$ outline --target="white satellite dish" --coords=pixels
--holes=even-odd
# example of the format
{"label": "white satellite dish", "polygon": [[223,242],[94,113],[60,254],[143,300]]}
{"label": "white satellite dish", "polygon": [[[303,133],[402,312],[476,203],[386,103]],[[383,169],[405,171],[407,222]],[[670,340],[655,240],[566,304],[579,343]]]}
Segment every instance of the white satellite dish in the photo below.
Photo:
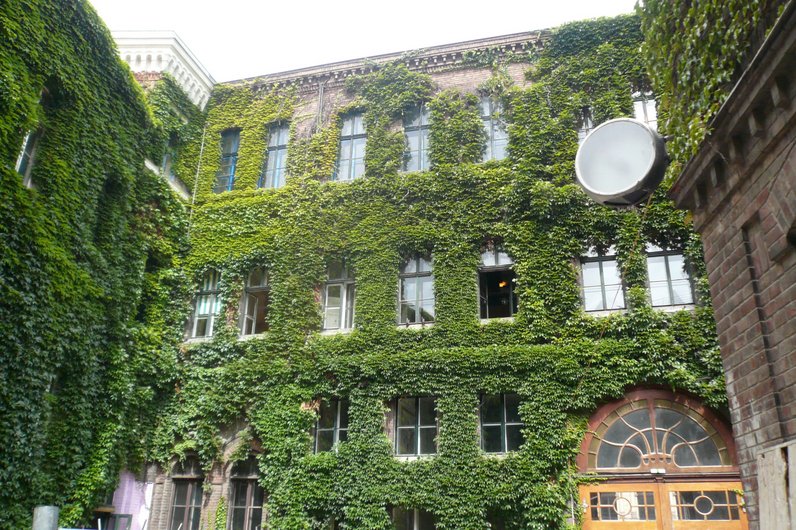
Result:
{"label": "white satellite dish", "polygon": [[579,184],[592,199],[603,205],[618,207],[625,207],[637,204],[647,199],[661,182],[668,162],[663,137],[640,121],[628,118],[619,118],[604,123],[596,128],[584,139],[577,152],[575,163],[576,176]]}

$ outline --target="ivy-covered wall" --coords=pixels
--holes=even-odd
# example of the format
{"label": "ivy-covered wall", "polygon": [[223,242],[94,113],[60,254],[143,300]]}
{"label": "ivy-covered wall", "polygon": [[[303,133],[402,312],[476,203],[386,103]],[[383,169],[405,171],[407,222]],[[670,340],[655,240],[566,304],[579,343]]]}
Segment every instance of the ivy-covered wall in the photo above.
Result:
{"label": "ivy-covered wall", "polygon": [[[17,0],[0,4],[0,293],[0,528],[29,528],[34,505],[55,504],[61,507],[61,524],[72,527],[87,521],[94,507],[115,486],[121,466],[136,467],[144,458],[156,409],[172,392],[177,366],[175,353],[185,312],[183,279],[178,256],[186,250],[186,211],[161,178],[143,168],[145,156],[159,163],[168,137],[184,126],[175,124],[163,106],[147,107],[143,93],[126,67],[120,63],[110,35],[90,5],[84,0]],[[27,131],[40,131],[31,174],[32,188],[26,187],[14,167]],[[151,92],[151,98],[179,109],[187,99],[175,94],[168,79]]]}
{"label": "ivy-covered wall", "polygon": [[[542,53],[503,54],[488,50],[468,55],[463,68],[491,71],[489,79],[469,93],[439,86],[433,76],[399,62],[347,80],[345,102],[304,128],[297,124],[306,105],[296,86],[222,85],[216,89],[207,111],[205,145],[195,140],[182,152],[181,176],[200,172],[185,273],[195,282],[209,268],[220,271],[224,309],[212,340],[186,344],[179,361],[178,391],[159,417],[153,459],[166,464],[173,456],[196,452],[207,471],[222,457],[222,433],[242,418],[247,427],[243,439],[257,438],[271,529],[318,528],[335,518],[343,528],[390,529],[387,505],[431,510],[441,529],[485,529],[487,511],[502,514],[509,528],[564,528],[579,477],[573,465],[589,416],[599,404],[620,397],[629,387],[659,385],[694,394],[721,411],[724,406],[724,388],[698,238],[691,232],[685,215],[659,194],[648,205],[620,212],[591,204],[573,181],[578,121],[582,107],[591,105],[596,122],[632,114],[631,92],[648,84],[640,51],[642,40],[638,17],[628,16],[569,24],[555,31]],[[436,395],[440,425],[437,456],[412,462],[396,461],[383,427],[386,402],[396,396]],[[694,269],[701,302],[694,310],[664,313],[652,309],[646,295],[645,242],[683,250]],[[629,310],[598,319],[583,312],[579,298],[578,259],[590,247],[616,246],[628,292]],[[515,262],[520,311],[512,321],[479,322],[476,269],[483,244],[501,240]],[[522,398],[525,445],[503,459],[484,456],[477,445],[477,406],[481,392],[517,392]],[[398,272],[402,260],[413,253],[432,252],[437,317],[432,327],[396,327]],[[355,329],[349,334],[322,335],[319,295],[327,260],[344,257],[351,261],[356,279]],[[365,177],[351,182],[331,182],[342,113],[364,110],[368,136]],[[269,332],[250,340],[239,340],[239,301],[248,270],[264,265],[270,273]],[[305,404],[335,395],[351,402],[348,440],[335,452],[312,455],[310,433],[317,412]],[[399,172],[404,152],[400,118],[421,101],[431,110],[431,171],[407,174]],[[287,185],[278,189],[255,189],[264,159],[268,124],[291,121]],[[479,163],[485,142],[476,100],[481,93],[502,101],[510,137],[507,160]],[[220,161],[220,132],[232,127],[242,129],[235,190],[217,195],[211,192]],[[507,64],[526,63],[528,86],[507,74]]]}
{"label": "ivy-covered wall", "polygon": [[659,121],[661,131],[673,138],[667,143],[667,150],[673,161],[669,168],[667,180],[670,184],[682,170],[685,163],[694,155],[709,132],[709,124],[729,94],[732,88],[787,2],[783,0],[712,0],[696,2],[679,1],[644,0],[639,9],[645,38],[644,59],[648,67],[653,87],[660,100]]}

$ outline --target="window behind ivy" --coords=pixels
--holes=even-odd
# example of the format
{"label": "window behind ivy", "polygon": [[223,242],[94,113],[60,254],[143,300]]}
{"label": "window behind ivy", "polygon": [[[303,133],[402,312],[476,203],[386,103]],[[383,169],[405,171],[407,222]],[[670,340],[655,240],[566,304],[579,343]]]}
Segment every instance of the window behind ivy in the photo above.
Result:
{"label": "window behind ivy", "polygon": [[404,120],[404,126],[407,148],[404,167],[405,171],[423,171],[429,169],[430,165],[429,156],[429,133],[430,129],[429,122],[429,112],[425,104],[422,104],[407,114]]}
{"label": "window behind ivy", "polygon": [[232,190],[234,186],[240,138],[240,129],[231,129],[222,132],[221,139],[221,156],[220,167],[216,177],[216,182],[214,188],[214,192],[219,193]]}
{"label": "window behind ivy", "polygon": [[491,453],[502,453],[518,450],[523,441],[522,429],[524,425],[519,414],[519,397],[515,394],[495,394],[493,395],[482,395],[480,403],[480,417],[481,447],[484,452]]}
{"label": "window behind ivy", "polygon": [[319,409],[319,416],[314,429],[314,449],[315,453],[333,450],[339,443],[347,440],[348,426],[348,416],[349,404],[347,400],[333,399],[329,400],[322,400]]}
{"label": "window behind ivy", "polygon": [[262,514],[264,498],[264,491],[259,482],[258,464],[255,456],[250,456],[247,460],[235,463],[232,469],[230,483],[230,501],[228,530],[260,530],[262,526]]}
{"label": "window behind ivy", "polygon": [[435,319],[435,300],[432,270],[432,265],[430,257],[414,256],[406,261],[403,265],[400,272],[399,305],[399,324],[407,324],[431,322]]}
{"label": "window behind ivy", "polygon": [[264,170],[258,182],[258,187],[273,188],[281,188],[285,183],[285,178],[287,155],[287,147],[289,135],[289,126],[285,124],[279,124],[269,128],[269,137]]}
{"label": "window behind ivy", "polygon": [[336,169],[333,176],[333,180],[344,181],[349,181],[364,175],[365,171],[364,161],[366,145],[366,133],[364,125],[363,116],[361,113],[355,113],[343,118],[341,130],[340,143]]}
{"label": "window behind ivy", "polygon": [[586,256],[581,259],[582,277],[582,294],[584,305],[586,311],[594,311],[624,309],[625,305],[624,287],[613,247],[604,252],[599,252],[591,248]]}
{"label": "window behind ivy", "polygon": [[436,440],[437,434],[436,399],[432,397],[406,397],[397,399],[395,403],[395,453],[400,456],[410,456],[435,454],[437,450]]}
{"label": "window behind ivy", "polygon": [[215,323],[220,307],[220,295],[218,285],[220,274],[214,270],[209,270],[202,277],[199,288],[196,294],[194,311],[191,334],[192,337],[208,337],[213,335]]}
{"label": "window behind ivy", "polygon": [[482,254],[479,269],[479,289],[480,319],[511,317],[518,311],[518,300],[515,288],[516,275],[513,269],[513,261],[500,245],[491,244]]}
{"label": "window behind ivy", "polygon": [[327,267],[327,280],[324,285],[323,296],[323,313],[324,317],[323,330],[347,330],[352,328],[354,316],[355,286],[354,276],[347,260],[332,260]]}
{"label": "window behind ivy", "polygon": [[434,530],[436,527],[433,514],[425,510],[399,507],[392,508],[392,520],[396,530]]}
{"label": "window behind ivy", "polygon": [[35,129],[27,133],[24,137],[20,153],[17,160],[15,168],[18,173],[22,176],[23,184],[27,187],[31,187],[32,183],[31,176],[32,171],[35,161],[35,156],[42,133],[42,129]]}
{"label": "window behind ivy", "polygon": [[586,106],[581,109],[578,125],[578,143],[581,144],[592,130],[595,128],[593,120],[591,107]]}
{"label": "window behind ivy", "polygon": [[269,284],[267,271],[261,267],[254,267],[247,276],[244,293],[242,327],[242,335],[252,335],[261,333],[268,330],[268,321],[267,321],[269,301]]}
{"label": "window behind ivy", "polygon": [[203,480],[200,467],[197,458],[190,458],[185,461],[175,464],[172,471],[173,490],[169,530],[199,530],[202,500],[202,484]]}
{"label": "window behind ivy", "polygon": [[687,270],[683,254],[677,251],[667,251],[648,243],[647,248],[647,266],[650,296],[652,306],[657,307],[694,304],[693,286],[690,276]]}
{"label": "window behind ivy", "polygon": [[505,122],[501,116],[502,110],[502,104],[497,100],[491,97],[485,96],[480,100],[481,117],[486,133],[487,140],[486,149],[484,154],[483,161],[496,160],[503,160],[507,155],[508,135]]}

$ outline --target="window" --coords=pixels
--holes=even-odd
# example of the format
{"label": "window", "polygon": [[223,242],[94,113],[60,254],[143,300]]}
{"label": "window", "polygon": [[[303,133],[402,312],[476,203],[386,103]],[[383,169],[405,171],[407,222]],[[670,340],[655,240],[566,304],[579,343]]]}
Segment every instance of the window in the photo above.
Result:
{"label": "window", "polygon": [[316,453],[333,450],[339,442],[347,440],[348,422],[348,414],[349,406],[348,401],[344,400],[333,399],[331,400],[322,400],[320,406],[319,417],[316,423],[314,435],[314,452]]}
{"label": "window", "polygon": [[218,285],[220,274],[214,270],[210,270],[203,275],[199,289],[196,295],[195,303],[194,316],[192,326],[191,337],[208,337],[213,335],[215,319],[220,307],[220,299]]}
{"label": "window", "polygon": [[518,311],[518,299],[515,289],[516,275],[512,267],[514,262],[499,245],[492,245],[482,253],[479,269],[479,285],[480,319],[512,317]]}
{"label": "window", "polygon": [[356,113],[344,118],[342,124],[339,153],[335,172],[333,176],[333,180],[344,181],[349,181],[364,175],[365,169],[364,160],[366,144],[366,134],[362,114]]}
{"label": "window", "polygon": [[175,465],[172,472],[173,486],[173,492],[169,530],[199,530],[202,499],[202,480],[201,471],[197,460],[193,458]]}
{"label": "window", "polygon": [[611,247],[604,254],[591,249],[587,255],[581,259],[582,265],[582,293],[585,311],[596,311],[621,309],[625,308],[624,287],[613,247]]}
{"label": "window", "polygon": [[353,274],[346,260],[336,260],[329,263],[327,269],[327,281],[324,286],[323,295],[323,313],[324,317],[323,330],[348,330],[352,328],[354,315],[355,285]]}
{"label": "window", "polygon": [[436,407],[436,399],[432,397],[409,397],[397,399],[395,408],[396,412],[395,447],[396,454],[400,456],[411,456],[433,454],[437,452],[436,440],[437,434]]}
{"label": "window", "polygon": [[258,182],[258,187],[273,188],[281,188],[285,183],[285,177],[287,153],[287,146],[289,135],[289,126],[285,124],[279,124],[270,128],[269,133],[269,138],[264,169],[263,173]]}
{"label": "window", "polygon": [[260,530],[262,526],[262,509],[264,498],[264,491],[259,482],[259,475],[256,457],[250,456],[247,460],[235,463],[232,468],[230,484],[230,500],[228,530]]}
{"label": "window", "polygon": [[522,429],[524,425],[520,418],[519,411],[519,397],[515,394],[498,394],[494,395],[482,395],[480,405],[481,448],[486,453],[502,453],[518,450],[523,441]]}
{"label": "window", "polygon": [[578,141],[579,145],[583,142],[588,134],[595,128],[592,115],[591,107],[585,105],[581,110],[579,121],[578,136]]}
{"label": "window", "polygon": [[35,157],[39,142],[42,135],[42,130],[38,129],[28,132],[23,140],[22,147],[15,166],[16,171],[22,176],[23,183],[27,188],[32,186],[31,174],[35,161]]}
{"label": "window", "polygon": [[400,280],[399,305],[399,324],[409,324],[431,322],[435,319],[435,302],[432,269],[432,264],[430,258],[415,256],[404,263],[399,276]]}
{"label": "window", "polygon": [[657,113],[655,100],[651,92],[640,91],[633,94],[634,114],[634,118],[648,125],[652,130],[657,130]]}
{"label": "window", "polygon": [[432,530],[436,528],[433,515],[429,512],[419,509],[409,509],[401,507],[395,507],[392,511],[392,520],[396,530]]}
{"label": "window", "polygon": [[425,104],[422,104],[404,118],[404,125],[407,147],[407,151],[405,159],[404,171],[423,171],[429,169],[430,165],[428,148],[429,144],[429,113]]}
{"label": "window", "polygon": [[240,129],[232,129],[223,132],[221,136],[221,148],[222,152],[220,168],[216,176],[216,183],[214,189],[214,193],[219,193],[232,190],[234,185],[235,176],[240,138]]}
{"label": "window", "polygon": [[686,269],[684,257],[680,252],[666,251],[656,246],[647,244],[647,266],[651,303],[653,307],[660,307],[693,304],[694,300],[692,282]]}
{"label": "window", "polygon": [[255,267],[250,272],[247,278],[244,293],[243,306],[242,335],[252,335],[261,333],[268,330],[268,324],[267,319],[269,300],[269,287],[267,271],[261,267]]}
{"label": "window", "polygon": [[500,116],[503,109],[500,102],[490,97],[485,96],[481,98],[480,104],[481,112],[481,116],[487,136],[487,143],[483,161],[496,160],[501,160],[505,158],[507,154],[508,134],[506,130],[506,124]]}

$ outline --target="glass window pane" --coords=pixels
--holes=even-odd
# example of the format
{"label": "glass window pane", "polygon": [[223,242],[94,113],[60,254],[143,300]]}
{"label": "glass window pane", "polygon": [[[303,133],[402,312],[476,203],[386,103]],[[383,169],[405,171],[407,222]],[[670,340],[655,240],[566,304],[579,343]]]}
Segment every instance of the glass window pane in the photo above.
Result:
{"label": "glass window pane", "polygon": [[336,401],[331,402],[324,400],[321,403],[319,412],[318,427],[321,429],[326,429],[333,428],[335,423],[336,409]]}
{"label": "glass window pane", "polygon": [[343,120],[341,130],[341,136],[351,136],[353,133],[353,117],[348,117]]}
{"label": "glass window pane", "polygon": [[358,113],[353,116],[353,134],[359,135],[360,134],[365,134],[365,128],[363,119],[363,115]]}
{"label": "glass window pane", "polygon": [[354,310],[355,294],[355,285],[351,283],[347,285],[346,292],[346,309],[345,321],[343,327],[350,330],[353,325]]}
{"label": "glass window pane", "polygon": [[600,262],[602,263],[604,281],[608,285],[621,283],[621,276],[617,261],[615,260],[608,260]]}
{"label": "glass window pane", "polygon": [[433,299],[425,299],[421,300],[420,315],[420,321],[425,322],[433,322],[435,319],[435,308]]}
{"label": "glass window pane", "polygon": [[245,530],[245,520],[246,508],[233,508],[232,510],[230,530]]}
{"label": "glass window pane", "polygon": [[522,425],[506,425],[507,451],[515,451],[519,449],[524,440],[522,433]]}
{"label": "glass window pane", "polygon": [[420,454],[432,454],[436,453],[436,437],[437,431],[436,427],[432,428],[420,428]]}
{"label": "glass window pane", "polygon": [[669,264],[669,271],[672,280],[688,280],[689,276],[685,269],[685,263],[684,256],[679,254],[671,255],[666,256]]}
{"label": "glass window pane", "polygon": [[348,426],[348,421],[349,401],[341,401],[340,404],[339,429],[346,429]]}
{"label": "glass window pane", "polygon": [[202,497],[203,493],[201,481],[192,481],[192,505],[196,507],[201,506],[202,502]]}
{"label": "glass window pane", "polygon": [[418,280],[420,291],[420,297],[424,300],[434,300],[434,292],[433,277],[427,276],[418,278]]}
{"label": "glass window pane", "polygon": [[519,411],[519,406],[520,400],[518,394],[505,394],[506,417],[506,421],[516,423],[521,422]]}
{"label": "glass window pane", "polygon": [[201,507],[195,507],[190,510],[190,520],[188,526],[189,530],[199,530],[200,526],[200,517]]}
{"label": "glass window pane", "polygon": [[252,509],[251,514],[248,530],[262,530],[262,508],[257,507]]}
{"label": "glass window pane", "polygon": [[481,410],[481,421],[484,423],[501,423],[503,416],[502,405],[500,395],[485,395],[482,397]]}
{"label": "glass window pane", "polygon": [[502,428],[499,424],[495,426],[482,426],[481,429],[482,447],[485,452],[492,453],[497,453],[504,452]]}
{"label": "glass window pane", "polygon": [[417,288],[418,278],[406,278],[401,281],[402,290],[402,294],[401,298],[403,301],[414,302],[417,300]]}
{"label": "glass window pane", "polygon": [[654,306],[664,306],[672,304],[670,295],[668,282],[661,283],[650,283],[650,292],[651,304]]}
{"label": "glass window pane", "polygon": [[188,483],[184,481],[174,481],[174,505],[186,506],[187,501]]}
{"label": "glass window pane", "polygon": [[324,329],[330,330],[341,329],[341,308],[337,307],[327,307],[325,311],[324,324]]}
{"label": "glass window pane", "polygon": [[398,428],[398,446],[397,451],[399,455],[413,455],[417,453],[416,438],[416,431],[414,427],[410,428]]}
{"label": "glass window pane", "polygon": [[647,256],[648,275],[650,282],[661,281],[667,281],[668,279],[666,272],[666,256]]}
{"label": "glass window pane", "polygon": [[398,422],[397,424],[399,427],[404,426],[415,426],[417,421],[417,402],[415,398],[400,398],[398,401]]}
{"label": "glass window pane", "polygon": [[412,258],[407,260],[402,264],[401,269],[401,274],[411,274],[417,272],[417,259]]}
{"label": "glass window pane", "polygon": [[488,250],[481,253],[481,266],[489,267],[497,265],[496,253],[492,250]]}
{"label": "glass window pane", "polygon": [[354,161],[352,171],[351,178],[359,178],[365,174],[365,165],[363,159],[358,159]]}
{"label": "glass window pane", "polygon": [[604,310],[603,297],[602,289],[599,285],[595,287],[587,287],[583,289],[584,305],[586,311],[593,311]]}
{"label": "glass window pane", "polygon": [[352,158],[357,159],[361,159],[365,157],[366,139],[364,138],[358,138],[353,140],[353,153]]}
{"label": "glass window pane", "polygon": [[672,289],[674,297],[673,302],[674,305],[693,304],[693,296],[690,282],[687,280],[677,280],[672,282]]}
{"label": "glass window pane", "polygon": [[600,262],[584,262],[582,265],[582,279],[584,287],[600,286],[602,281],[600,274]]}
{"label": "glass window pane", "polygon": [[418,260],[418,272],[432,272],[432,265],[431,260],[423,257],[419,257]]}
{"label": "glass window pane", "polygon": [[259,484],[256,480],[252,481],[253,486],[253,493],[252,502],[254,507],[262,507],[264,500],[264,489]]}
{"label": "glass window pane", "polygon": [[170,530],[177,530],[182,525],[184,528],[185,508],[183,507],[174,507],[170,526]]}
{"label": "glass window pane", "polygon": [[419,423],[421,426],[426,425],[436,425],[435,399],[430,397],[421,397],[419,400]]}
{"label": "glass window pane", "polygon": [[612,287],[606,287],[606,297],[607,305],[608,309],[621,309],[625,307],[624,294],[621,285],[616,285]]}
{"label": "glass window pane", "polygon": [[416,309],[415,305],[412,303],[406,302],[401,303],[400,319],[400,323],[412,323],[419,322],[419,316]]}
{"label": "glass window pane", "polygon": [[418,530],[432,530],[435,528],[434,523],[434,518],[432,514],[424,510],[418,510]]}
{"label": "glass window pane", "polygon": [[412,515],[412,510],[407,510],[401,507],[394,507],[393,510],[393,517],[392,517],[396,530],[414,530],[413,526]]}
{"label": "glass window pane", "polygon": [[326,302],[327,308],[334,307],[338,308],[342,306],[342,284],[333,284],[327,285],[326,292]]}
{"label": "glass window pane", "polygon": [[245,507],[247,498],[248,481],[239,480],[231,481],[232,491],[232,507]]}
{"label": "glass window pane", "polygon": [[317,432],[317,439],[316,452],[320,452],[329,451],[333,448],[334,442],[334,434],[333,430],[324,430]]}

